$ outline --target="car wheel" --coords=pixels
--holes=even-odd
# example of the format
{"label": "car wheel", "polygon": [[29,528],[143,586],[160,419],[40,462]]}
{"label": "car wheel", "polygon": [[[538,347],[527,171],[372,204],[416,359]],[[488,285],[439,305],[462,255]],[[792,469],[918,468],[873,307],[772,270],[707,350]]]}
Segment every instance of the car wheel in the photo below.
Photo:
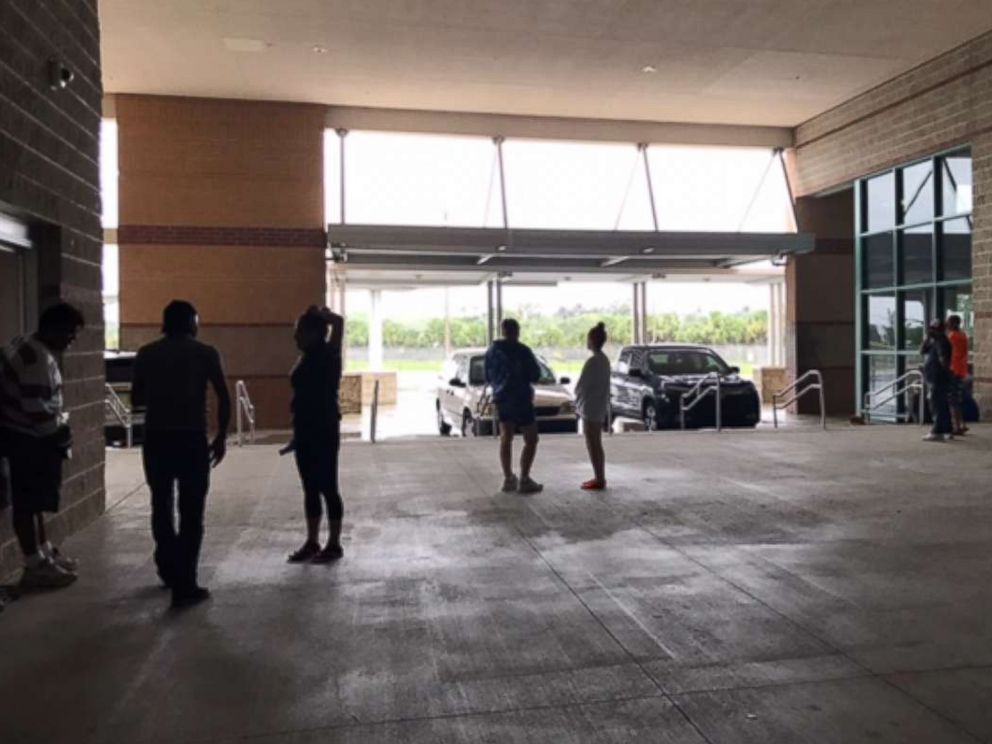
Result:
{"label": "car wheel", "polygon": [[467,410],[463,414],[461,426],[461,433],[462,437],[468,437],[469,435],[478,436],[478,428],[476,423],[471,415]]}
{"label": "car wheel", "polygon": [[451,432],[452,426],[445,421],[440,404],[438,401],[436,408],[437,410],[437,422],[440,435],[445,436],[449,436]]}
{"label": "car wheel", "polygon": [[659,428],[658,416],[657,412],[656,405],[653,401],[650,401],[645,404],[644,409],[643,420],[646,431],[657,431]]}

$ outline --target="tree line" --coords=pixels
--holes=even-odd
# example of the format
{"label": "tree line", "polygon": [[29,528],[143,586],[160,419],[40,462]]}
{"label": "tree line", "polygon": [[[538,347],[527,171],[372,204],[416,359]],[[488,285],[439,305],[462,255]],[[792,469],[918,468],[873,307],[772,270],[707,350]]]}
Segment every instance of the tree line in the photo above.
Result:
{"label": "tree line", "polygon": [[[768,319],[766,310],[746,311],[731,314],[718,312],[680,316],[675,313],[649,315],[647,321],[648,339],[658,342],[676,342],[721,345],[727,344],[756,345],[766,342]],[[572,310],[562,309],[553,314],[542,314],[527,308],[505,312],[505,317],[515,317],[522,323],[522,340],[532,346],[542,348],[584,348],[586,332],[600,320],[605,323],[613,343],[630,343],[632,339],[632,321],[630,309],[622,306],[601,311],[580,309]],[[445,323],[443,317],[416,321],[385,320],[383,326],[384,346],[392,348],[430,348],[443,347],[445,338]],[[484,346],[486,337],[486,320],[485,315],[450,317],[451,344],[455,348]],[[368,317],[363,314],[352,314],[348,316],[347,341],[350,346],[363,346],[368,344]]]}

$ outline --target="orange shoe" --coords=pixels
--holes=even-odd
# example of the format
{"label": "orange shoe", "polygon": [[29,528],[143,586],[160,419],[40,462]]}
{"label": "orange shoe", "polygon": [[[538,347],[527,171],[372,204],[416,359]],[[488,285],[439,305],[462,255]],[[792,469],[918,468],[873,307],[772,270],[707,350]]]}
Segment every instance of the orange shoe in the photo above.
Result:
{"label": "orange shoe", "polygon": [[594,491],[603,490],[606,488],[606,484],[605,480],[600,480],[593,478],[581,484],[581,490]]}

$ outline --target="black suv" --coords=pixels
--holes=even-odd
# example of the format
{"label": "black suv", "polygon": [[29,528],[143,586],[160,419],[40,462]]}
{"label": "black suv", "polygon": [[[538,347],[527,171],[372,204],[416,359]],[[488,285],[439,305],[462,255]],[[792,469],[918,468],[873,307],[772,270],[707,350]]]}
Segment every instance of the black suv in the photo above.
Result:
{"label": "black suv", "polygon": [[[760,400],[753,382],[740,378],[738,368],[730,366],[711,349],[701,346],[678,344],[655,344],[623,347],[611,378],[611,401],[613,417],[632,417],[642,420],[648,430],[680,427],[680,398],[707,374],[718,373],[721,379],[721,418],[723,426],[754,427],[759,423],[761,416]],[[714,396],[708,395],[686,414],[686,426],[696,428],[715,426]]]}

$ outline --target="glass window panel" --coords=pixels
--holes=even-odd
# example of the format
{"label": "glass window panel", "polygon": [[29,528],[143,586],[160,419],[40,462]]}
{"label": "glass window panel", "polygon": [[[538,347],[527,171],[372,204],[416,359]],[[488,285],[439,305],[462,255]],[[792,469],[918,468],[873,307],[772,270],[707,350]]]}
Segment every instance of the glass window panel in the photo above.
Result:
{"label": "glass window panel", "polygon": [[901,280],[902,284],[915,284],[930,283],[934,282],[933,269],[933,227],[931,222],[924,225],[900,231],[902,271]]}
{"label": "glass window panel", "polygon": [[941,209],[941,215],[961,214],[971,211],[973,195],[972,188],[972,160],[970,154],[949,155],[941,159],[942,188]]}
{"label": "glass window panel", "polygon": [[944,317],[956,314],[962,318],[962,327],[968,335],[972,335],[974,324],[974,315],[972,291],[970,284],[956,287],[946,287],[942,289]]}
{"label": "glass window panel", "polygon": [[[897,361],[895,356],[885,355],[865,355],[868,391],[878,390],[896,379],[897,373]],[[894,399],[872,411],[872,416],[891,416],[897,413],[897,400]]]}
{"label": "glass window panel", "polygon": [[334,129],[327,129],[324,133],[324,188],[325,210],[325,224],[337,224],[341,222],[341,209],[340,196],[341,192],[340,171],[340,138]]}
{"label": "glass window panel", "polygon": [[119,225],[119,160],[118,125],[115,119],[103,119],[101,123],[99,164],[102,207],[102,227],[106,229],[116,229]]}
{"label": "glass window panel", "polygon": [[902,348],[911,350],[918,349],[924,340],[928,321],[931,315],[930,304],[930,290],[912,290],[901,293],[903,316],[903,331]]}
{"label": "glass window panel", "polygon": [[941,240],[939,248],[941,259],[941,276],[943,280],[966,279],[971,278],[972,247],[971,243],[972,221],[971,216],[944,221],[941,226]]}
{"label": "glass window panel", "polygon": [[755,148],[662,146],[653,145],[648,150],[660,226],[661,230],[732,232],[743,230],[778,232],[795,232],[789,200],[779,164],[768,149]]}
{"label": "glass window panel", "polygon": [[353,131],[347,135],[345,153],[346,221],[351,224],[391,224],[478,227],[502,225],[498,177],[495,168],[495,148],[488,138]]}
{"label": "glass window panel", "polygon": [[892,228],[895,223],[895,185],[894,174],[890,172],[867,180],[864,184],[863,231],[868,232],[875,232]]}
{"label": "glass window panel", "polygon": [[621,220],[626,229],[653,230],[643,165],[634,145],[521,140],[508,140],[503,144],[509,220],[511,226],[521,228],[613,230]]}
{"label": "glass window panel", "polygon": [[891,232],[862,239],[864,281],[863,286],[867,288],[875,288],[892,286],[895,284]]}
{"label": "glass window panel", "polygon": [[867,322],[864,343],[867,349],[895,349],[896,303],[894,294],[872,294],[866,296],[867,314]]}
{"label": "glass window panel", "polygon": [[901,201],[901,224],[913,224],[932,220],[934,213],[933,207],[934,193],[932,166],[931,160],[905,167],[901,171],[902,186]]}

